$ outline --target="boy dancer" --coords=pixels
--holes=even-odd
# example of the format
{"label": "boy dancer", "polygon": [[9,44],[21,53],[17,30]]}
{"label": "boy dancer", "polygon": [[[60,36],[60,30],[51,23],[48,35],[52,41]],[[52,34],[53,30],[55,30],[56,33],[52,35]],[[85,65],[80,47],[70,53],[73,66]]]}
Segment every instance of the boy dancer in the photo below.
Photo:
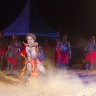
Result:
{"label": "boy dancer", "polygon": [[35,43],[36,37],[34,34],[31,33],[27,35],[26,38],[27,42],[26,47],[27,58],[26,62],[27,66],[26,65],[27,69],[27,72],[26,77],[27,81],[28,81],[32,73],[34,73],[36,70],[42,72],[40,73],[46,74],[46,73],[45,69],[41,63],[38,58],[39,53],[38,48],[38,44],[36,41]]}

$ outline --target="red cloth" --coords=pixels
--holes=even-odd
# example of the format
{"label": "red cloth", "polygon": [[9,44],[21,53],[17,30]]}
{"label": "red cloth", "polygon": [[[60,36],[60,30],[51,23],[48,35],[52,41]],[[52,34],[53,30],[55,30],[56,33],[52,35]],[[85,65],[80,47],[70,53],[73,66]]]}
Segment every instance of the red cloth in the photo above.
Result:
{"label": "red cloth", "polygon": [[69,62],[68,63],[69,59],[67,51],[66,53],[62,52],[61,52],[61,64],[68,64]]}
{"label": "red cloth", "polygon": [[96,51],[92,52],[90,52],[86,53],[86,62],[91,62],[91,64],[94,64],[96,61]]}
{"label": "red cloth", "polygon": [[25,49],[21,51],[21,55],[22,53],[25,57],[26,55],[26,50]]}
{"label": "red cloth", "polygon": [[14,68],[16,68],[17,64],[16,60],[13,58],[7,58],[7,61],[12,64],[13,64]]}
{"label": "red cloth", "polygon": [[3,56],[4,54],[3,50],[1,48],[0,50],[0,56]]}
{"label": "red cloth", "polygon": [[22,52],[19,52],[25,56],[27,55],[26,50],[26,45],[28,44],[24,43],[24,49],[20,51]]}
{"label": "red cloth", "polygon": [[60,62],[61,58],[61,51],[59,47],[58,47],[54,54],[55,59],[54,57],[55,61],[56,65],[57,64],[59,60]]}

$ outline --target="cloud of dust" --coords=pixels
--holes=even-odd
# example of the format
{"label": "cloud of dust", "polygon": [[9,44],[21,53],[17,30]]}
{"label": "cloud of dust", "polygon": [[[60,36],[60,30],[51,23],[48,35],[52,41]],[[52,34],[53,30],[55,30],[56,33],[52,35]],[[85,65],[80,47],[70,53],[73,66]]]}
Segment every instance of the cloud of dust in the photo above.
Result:
{"label": "cloud of dust", "polygon": [[81,77],[80,79],[76,73],[76,71],[72,70],[56,69],[56,68],[51,66],[51,62],[46,69],[47,73],[48,74],[44,75],[40,74],[39,76],[35,77],[32,76],[30,79],[29,84],[28,86],[23,85],[13,86],[7,86],[1,85],[0,90],[0,94],[3,96],[96,96],[96,90],[95,83],[87,84],[85,84],[83,83]]}
{"label": "cloud of dust", "polygon": [[[54,69],[48,70],[48,75],[46,76],[40,76],[37,78],[31,78],[28,89],[29,89],[33,92],[29,94],[35,94],[32,96],[91,96],[90,93],[91,95],[94,90],[95,92],[94,84],[89,85],[85,85],[82,83],[82,79],[79,78],[75,73],[76,72],[68,71],[63,69],[59,70],[57,70],[53,68]],[[32,95],[27,95],[30,96]],[[95,94],[94,96],[96,96]]]}

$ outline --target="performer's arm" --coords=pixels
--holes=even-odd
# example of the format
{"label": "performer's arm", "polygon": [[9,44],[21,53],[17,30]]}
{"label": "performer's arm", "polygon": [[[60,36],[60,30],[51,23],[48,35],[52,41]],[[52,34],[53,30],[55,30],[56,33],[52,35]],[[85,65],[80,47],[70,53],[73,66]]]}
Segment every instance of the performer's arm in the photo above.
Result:
{"label": "performer's arm", "polygon": [[85,46],[84,51],[87,52],[88,52],[88,42]]}
{"label": "performer's arm", "polygon": [[38,43],[36,41],[33,45],[34,47],[38,47]]}
{"label": "performer's arm", "polygon": [[71,47],[69,42],[68,41],[68,47],[69,57],[71,60]]}
{"label": "performer's arm", "polygon": [[40,52],[38,47],[38,43],[36,42],[33,44],[35,45],[38,56],[39,57],[40,56]]}

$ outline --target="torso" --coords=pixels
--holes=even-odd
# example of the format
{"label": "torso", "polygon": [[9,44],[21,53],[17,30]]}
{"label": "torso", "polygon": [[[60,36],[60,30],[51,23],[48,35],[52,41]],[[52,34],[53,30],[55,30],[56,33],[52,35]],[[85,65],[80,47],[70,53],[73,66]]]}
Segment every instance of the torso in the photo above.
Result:
{"label": "torso", "polygon": [[37,58],[37,54],[36,47],[27,47],[28,51],[29,50],[31,58]]}

